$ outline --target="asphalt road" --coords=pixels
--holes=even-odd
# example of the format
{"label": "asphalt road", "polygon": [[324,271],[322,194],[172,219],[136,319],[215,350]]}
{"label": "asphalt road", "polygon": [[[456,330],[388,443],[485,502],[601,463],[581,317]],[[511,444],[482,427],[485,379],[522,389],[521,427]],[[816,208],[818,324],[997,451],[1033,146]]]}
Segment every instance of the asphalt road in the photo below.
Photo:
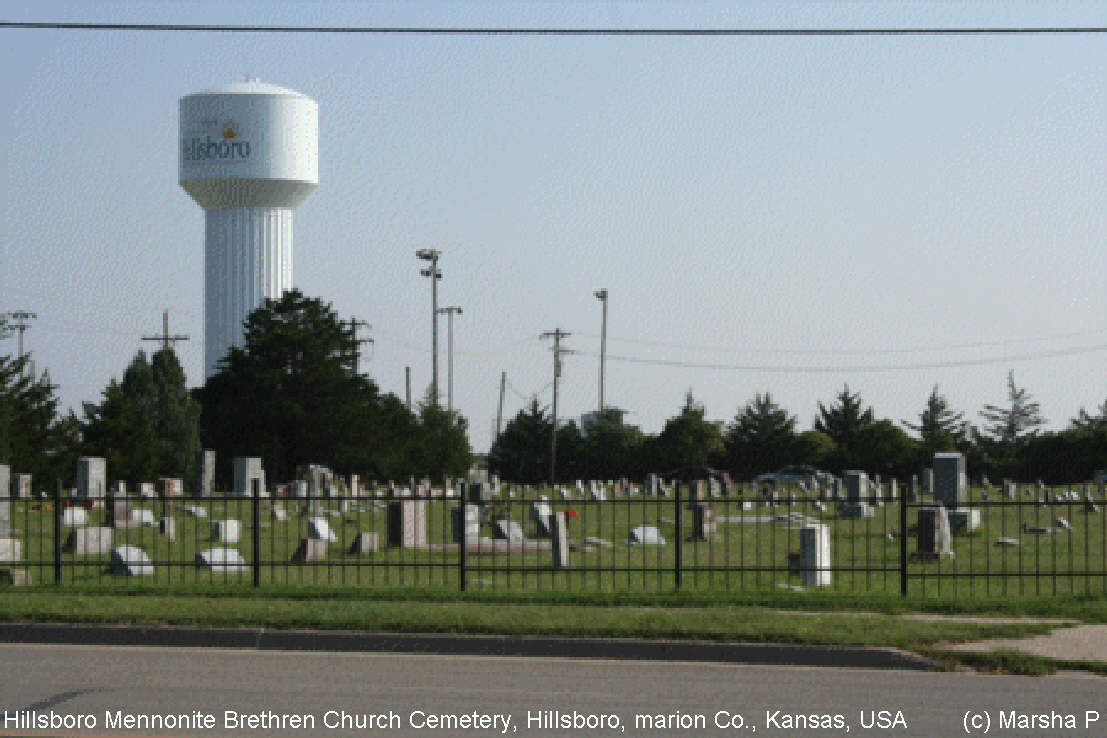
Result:
{"label": "asphalt road", "polygon": [[[313,735],[464,736],[507,735],[889,735],[946,736],[987,733],[1008,736],[1100,736],[1107,733],[1107,679],[1078,674],[1041,678],[887,670],[753,666],[675,662],[499,657],[283,652],[205,649],[35,645],[0,645],[0,734],[29,735],[28,714],[68,722],[36,734],[71,735]],[[126,717],[186,720],[168,728],[139,723],[130,732],[112,725]],[[663,721],[650,728],[640,715],[662,716]],[[598,720],[604,715],[604,729],[574,728]],[[465,727],[468,721],[484,719],[489,727]],[[210,717],[212,728],[189,728]],[[1020,728],[1019,715],[1037,716]],[[841,727],[815,727],[838,720]],[[247,715],[258,721],[251,731]]]}

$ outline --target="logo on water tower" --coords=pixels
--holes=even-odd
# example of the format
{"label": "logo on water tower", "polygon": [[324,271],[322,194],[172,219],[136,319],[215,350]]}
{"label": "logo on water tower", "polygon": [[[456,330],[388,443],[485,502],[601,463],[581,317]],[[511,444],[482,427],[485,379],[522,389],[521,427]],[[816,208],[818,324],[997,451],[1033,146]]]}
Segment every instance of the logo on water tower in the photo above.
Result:
{"label": "logo on water tower", "polygon": [[[188,136],[183,144],[183,154],[185,163],[197,163],[208,162],[223,163],[249,160],[251,150],[250,141],[242,140],[239,125],[232,120],[226,120],[220,124],[205,126],[209,132],[205,133],[197,132]],[[216,129],[215,136],[210,132],[212,128]]]}

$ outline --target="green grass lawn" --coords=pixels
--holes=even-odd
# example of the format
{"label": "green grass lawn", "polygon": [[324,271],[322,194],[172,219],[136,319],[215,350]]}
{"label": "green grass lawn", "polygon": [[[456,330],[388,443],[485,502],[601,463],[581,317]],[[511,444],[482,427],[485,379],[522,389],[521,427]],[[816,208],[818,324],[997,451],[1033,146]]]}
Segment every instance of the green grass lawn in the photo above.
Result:
{"label": "green grass lawn", "polygon": [[[839,518],[835,501],[819,512],[811,502],[769,506],[748,491],[749,510],[738,500],[711,500],[720,525],[709,541],[692,541],[692,512],[681,509],[681,533],[676,530],[678,511],[673,498],[611,497],[606,501],[563,500],[549,490],[534,490],[548,495],[552,511],[571,510],[568,535],[577,544],[593,537],[605,541],[571,552],[569,570],[554,571],[550,552],[471,554],[465,558],[468,592],[513,597],[535,592],[577,597],[618,593],[664,596],[676,590],[676,539],[682,538],[682,595],[720,601],[772,596],[783,585],[801,585],[798,573],[788,571],[789,554],[799,550],[800,524],[787,521],[754,522],[798,512],[830,525],[834,570],[832,584],[817,596],[876,601],[900,596],[900,503],[878,506],[872,519]],[[982,527],[973,533],[954,535],[954,558],[935,561],[908,559],[910,601],[1086,601],[1107,591],[1107,505],[1089,514],[1081,503],[1035,504],[1020,492],[1021,505],[1011,505],[994,489],[971,491],[971,504],[982,511]],[[298,515],[302,500],[283,500],[288,522],[273,519],[271,500],[262,500],[259,533],[262,584],[274,590],[401,592],[415,590],[453,594],[459,591],[459,553],[385,548],[387,513],[384,499],[364,498],[356,502],[359,511],[340,513],[338,500],[325,501],[326,518],[339,540],[329,546],[326,560],[301,564],[291,563],[292,554],[307,533],[307,516]],[[155,563],[155,575],[130,578],[111,573],[108,555],[62,556],[62,583],[67,589],[83,591],[212,587],[238,591],[252,584],[251,573],[213,573],[194,564],[197,551],[223,545],[212,539],[212,520],[242,520],[242,539],[234,546],[252,563],[251,500],[134,500],[134,506],[173,516],[177,533],[172,541],[150,526],[115,530],[113,545],[131,544],[144,549]],[[11,500],[11,526],[24,545],[20,567],[30,571],[37,586],[54,583],[52,501]],[[427,502],[427,540],[434,545],[452,542],[450,511],[458,501],[435,499]],[[530,538],[537,534],[529,515],[530,500],[505,496],[494,502],[501,513],[520,523]],[[656,525],[668,542],[665,546],[629,545],[629,530],[638,525]],[[377,532],[383,547],[377,552],[358,555],[347,552],[358,532]],[[1060,516],[1073,526],[1044,536],[1025,533],[1023,525],[1052,527]],[[913,532],[917,510],[908,509],[908,552],[916,549]],[[199,520],[180,509],[184,504],[204,507],[208,517]],[[994,545],[999,537],[1019,538],[1021,546]],[[102,524],[104,509],[90,510],[90,524]],[[491,536],[491,526],[485,524],[480,535]]]}
{"label": "green grass lawn", "polygon": [[416,633],[470,633],[695,639],[841,645],[876,645],[918,650],[943,644],[990,638],[1022,637],[1048,632],[1050,625],[1027,623],[998,624],[950,621],[918,621],[890,615],[804,614],[741,606],[639,607],[467,602],[407,602],[309,598],[136,594],[132,596],[11,591],[0,593],[0,620],[15,621],[189,625],[215,627],[317,628]]}

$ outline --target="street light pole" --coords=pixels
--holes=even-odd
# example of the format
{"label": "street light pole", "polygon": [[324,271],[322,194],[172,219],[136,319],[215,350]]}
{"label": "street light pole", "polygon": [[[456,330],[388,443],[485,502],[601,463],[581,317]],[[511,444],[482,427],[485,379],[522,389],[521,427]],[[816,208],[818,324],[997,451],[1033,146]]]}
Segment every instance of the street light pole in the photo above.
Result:
{"label": "street light pole", "polygon": [[438,313],[446,314],[448,319],[448,412],[452,414],[453,382],[453,348],[452,333],[453,317],[455,313],[460,315],[463,311],[459,306],[450,306],[438,309]]}
{"label": "street light pole", "polygon": [[431,402],[436,407],[438,403],[438,375],[437,352],[437,281],[442,278],[442,273],[438,270],[437,265],[441,252],[435,249],[421,249],[416,252],[416,256],[420,259],[431,263],[431,267],[422,269],[420,275],[431,278],[432,286],[432,369]]}
{"label": "street light pole", "polygon": [[572,335],[558,328],[553,331],[547,331],[541,334],[540,338],[553,338],[553,389],[552,412],[551,454],[550,465],[550,482],[551,486],[556,484],[557,414],[558,406],[558,380],[561,374],[561,355],[572,351],[561,346],[561,340]]}
{"label": "street light pole", "polygon": [[599,383],[599,405],[598,410],[602,414],[605,405],[604,400],[604,386],[606,339],[608,292],[606,288],[602,288],[594,293],[595,297],[601,301],[602,305],[601,337],[600,358]]}

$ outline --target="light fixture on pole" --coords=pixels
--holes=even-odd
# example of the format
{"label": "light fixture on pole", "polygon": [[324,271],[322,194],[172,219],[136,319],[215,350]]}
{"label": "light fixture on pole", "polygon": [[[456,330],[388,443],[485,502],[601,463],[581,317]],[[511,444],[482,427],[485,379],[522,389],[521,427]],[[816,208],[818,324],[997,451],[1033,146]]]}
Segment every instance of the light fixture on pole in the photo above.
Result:
{"label": "light fixture on pole", "polygon": [[452,414],[453,406],[452,402],[453,396],[453,348],[452,333],[453,317],[455,313],[460,315],[463,311],[459,306],[449,306],[447,307],[439,308],[437,312],[441,314],[446,314],[448,319],[448,412]]}
{"label": "light fixture on pole", "polygon": [[601,301],[602,305],[601,337],[600,356],[599,383],[599,404],[598,409],[601,414],[604,409],[604,385],[607,317],[608,291],[605,287],[594,292],[594,296]]}
{"label": "light fixture on pole", "polygon": [[416,255],[419,259],[430,262],[430,267],[421,269],[420,274],[425,277],[431,278],[432,286],[432,368],[431,401],[432,405],[437,406],[438,402],[438,376],[437,353],[437,281],[442,278],[442,273],[438,270],[437,265],[440,255],[440,251],[435,249],[421,249],[416,251]]}

